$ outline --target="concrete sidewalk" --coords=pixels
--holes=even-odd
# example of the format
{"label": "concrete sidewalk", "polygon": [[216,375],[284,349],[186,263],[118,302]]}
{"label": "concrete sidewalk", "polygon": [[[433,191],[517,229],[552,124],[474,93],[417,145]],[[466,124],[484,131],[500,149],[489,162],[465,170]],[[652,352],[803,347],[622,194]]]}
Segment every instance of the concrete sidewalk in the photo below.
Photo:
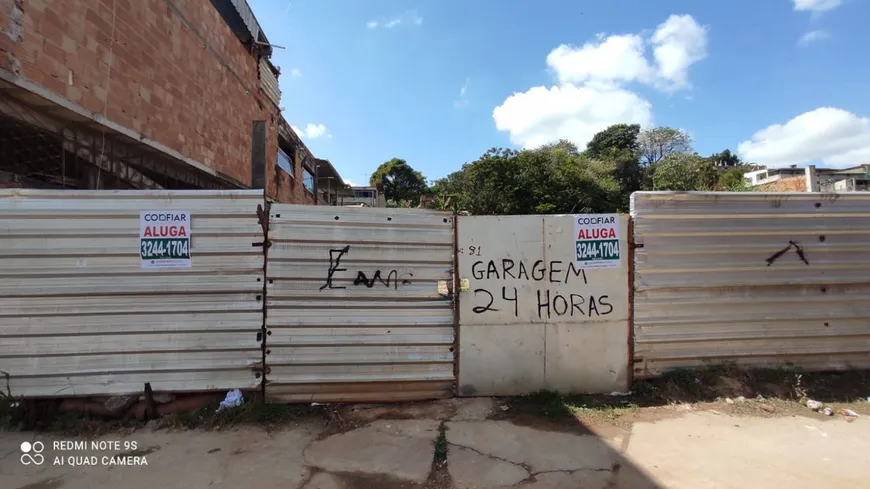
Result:
{"label": "concrete sidewalk", "polygon": [[[675,488],[830,489],[870,487],[870,422],[862,417],[850,423],[841,418],[825,419],[796,416],[773,418],[735,417],[708,411],[681,411],[675,408],[655,421],[640,421],[622,429],[612,426],[555,428],[550,425],[488,419],[500,411],[497,404],[488,399],[442,401],[415,406],[412,412],[399,412],[383,407],[362,407],[355,411],[359,422],[355,429],[333,434],[321,419],[293,424],[273,433],[252,427],[220,432],[139,430],[125,436],[102,437],[105,446],[60,450],[53,442],[85,440],[28,433],[0,433],[0,487],[7,489],[90,489],[96,487],[140,489],[173,488],[328,489],[518,488],[533,489]],[[41,441],[43,464],[22,465],[22,443],[30,443],[28,455],[35,458]]]}

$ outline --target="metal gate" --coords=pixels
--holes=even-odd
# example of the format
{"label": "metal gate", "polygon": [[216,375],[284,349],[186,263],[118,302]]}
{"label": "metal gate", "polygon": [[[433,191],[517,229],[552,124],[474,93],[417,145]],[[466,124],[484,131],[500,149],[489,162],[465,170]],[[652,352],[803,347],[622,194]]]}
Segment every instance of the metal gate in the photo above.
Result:
{"label": "metal gate", "polygon": [[276,401],[388,401],[451,397],[454,387],[454,349],[455,327],[452,288],[454,257],[454,220],[451,214],[415,209],[380,209],[272,204],[269,217],[266,298],[266,398]]}

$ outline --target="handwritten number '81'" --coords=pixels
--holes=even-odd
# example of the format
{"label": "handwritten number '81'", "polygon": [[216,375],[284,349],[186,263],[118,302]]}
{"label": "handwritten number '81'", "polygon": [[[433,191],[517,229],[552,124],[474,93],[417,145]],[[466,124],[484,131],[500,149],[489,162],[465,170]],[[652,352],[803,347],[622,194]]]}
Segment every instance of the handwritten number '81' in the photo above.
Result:
{"label": "handwritten number '81'", "polygon": [[[467,255],[472,256],[481,256],[482,247],[481,249],[481,247],[472,245],[473,246],[468,246],[467,251]],[[461,254],[466,254],[465,252],[465,248],[459,248],[458,253]]]}

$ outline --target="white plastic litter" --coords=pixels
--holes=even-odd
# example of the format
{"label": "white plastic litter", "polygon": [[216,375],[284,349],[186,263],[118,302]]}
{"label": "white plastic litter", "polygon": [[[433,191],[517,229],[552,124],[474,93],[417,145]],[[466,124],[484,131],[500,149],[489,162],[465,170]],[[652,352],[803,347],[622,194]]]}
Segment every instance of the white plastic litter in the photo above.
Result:
{"label": "white plastic litter", "polygon": [[237,407],[243,405],[244,401],[243,395],[241,391],[237,389],[235,389],[228,392],[224,400],[220,404],[215,412],[220,412],[226,409]]}
{"label": "white plastic litter", "polygon": [[621,397],[625,396],[629,396],[633,393],[631,391],[623,392],[615,391],[608,394],[610,396],[617,396]]}

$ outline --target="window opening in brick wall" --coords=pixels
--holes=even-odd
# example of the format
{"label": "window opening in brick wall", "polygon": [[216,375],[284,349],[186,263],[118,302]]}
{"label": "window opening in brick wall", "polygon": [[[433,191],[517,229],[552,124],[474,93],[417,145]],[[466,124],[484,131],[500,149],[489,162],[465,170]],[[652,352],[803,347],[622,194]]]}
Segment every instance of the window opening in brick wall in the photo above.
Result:
{"label": "window opening in brick wall", "polygon": [[309,191],[313,193],[314,189],[315,181],[314,176],[308,169],[303,167],[303,186]]}
{"label": "window opening in brick wall", "polygon": [[295,177],[294,172],[294,166],[292,157],[286,152],[281,148],[279,148],[278,151],[277,163],[279,167],[289,174],[291,177]]}

